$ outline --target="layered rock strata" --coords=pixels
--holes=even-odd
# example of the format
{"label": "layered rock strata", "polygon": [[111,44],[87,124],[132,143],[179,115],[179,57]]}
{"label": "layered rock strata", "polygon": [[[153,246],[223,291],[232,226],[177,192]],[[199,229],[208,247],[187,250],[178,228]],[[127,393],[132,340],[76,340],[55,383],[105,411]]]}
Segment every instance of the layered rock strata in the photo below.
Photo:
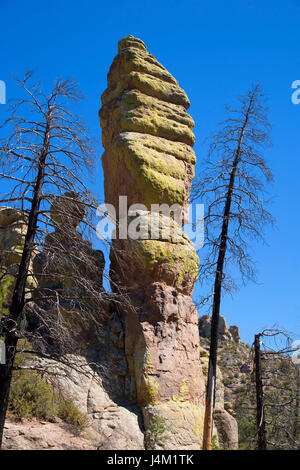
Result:
{"label": "layered rock strata", "polygon": [[[2,206],[0,209],[0,273],[1,277],[0,286],[0,315],[8,313],[9,305],[15,281],[22,255],[25,237],[27,230],[27,219],[26,214],[19,210],[14,208]],[[30,295],[29,291],[36,287],[36,281],[33,275],[32,261],[29,268],[29,274],[27,280],[27,291],[26,296]]]}
{"label": "layered rock strata", "polygon": [[191,185],[194,173],[195,154],[192,148],[195,138],[192,131],[194,124],[193,120],[186,111],[190,104],[185,92],[179,87],[177,82],[167,70],[149,53],[141,40],[130,36],[119,41],[119,52],[112,64],[108,76],[108,87],[102,95],[102,107],[99,113],[102,130],[102,142],[105,149],[102,160],[105,177],[104,181],[106,201],[118,208],[120,195],[127,195],[128,207],[133,204],[142,203],[150,210],[152,204],[180,204],[184,216],[185,205],[189,199]]}
{"label": "layered rock strata", "polygon": [[[191,242],[181,228],[185,221],[195,163],[193,121],[187,112],[189,101],[185,93],[167,70],[149,53],[141,40],[128,35],[119,42],[119,52],[113,62],[108,75],[108,87],[102,95],[102,107],[99,114],[102,131],[102,140],[105,151],[102,157],[105,182],[105,201],[118,209],[120,196],[127,196],[127,209],[134,204],[141,204],[143,208],[129,212],[127,219],[128,237],[123,239],[115,238],[111,252],[111,267],[112,289],[121,290],[130,301],[130,305],[122,310],[125,326],[125,351],[129,369],[130,381],[128,392],[131,399],[139,404],[143,410],[145,426],[149,430],[159,415],[165,423],[167,438],[156,445],[163,448],[200,448],[202,435],[204,387],[200,358],[197,312],[192,300],[193,289],[198,270],[198,257]],[[163,214],[152,204],[175,204],[180,208],[178,217],[173,218],[173,213]],[[126,214],[117,212],[118,221]],[[185,431],[189,427],[188,439]]]}

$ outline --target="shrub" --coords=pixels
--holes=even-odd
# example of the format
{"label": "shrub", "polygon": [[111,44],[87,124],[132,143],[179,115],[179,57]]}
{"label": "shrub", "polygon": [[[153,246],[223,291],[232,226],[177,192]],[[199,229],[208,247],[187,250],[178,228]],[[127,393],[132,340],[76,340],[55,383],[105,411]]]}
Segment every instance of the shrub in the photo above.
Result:
{"label": "shrub", "polygon": [[48,419],[53,416],[57,415],[58,408],[55,393],[50,385],[45,382],[35,371],[17,371],[13,376],[9,400],[9,406],[8,410],[18,419],[35,417],[41,419]]}
{"label": "shrub", "polygon": [[[65,398],[41,377],[41,375],[35,371],[27,370],[18,370],[13,373],[12,382],[10,392],[8,410],[15,418],[20,420],[24,418],[29,419],[34,417],[38,419],[48,420],[56,416],[63,420],[63,421],[76,427],[77,431],[81,431],[88,423],[88,419],[86,414],[81,412],[70,399]],[[24,365],[25,360],[20,355],[16,355],[15,365],[19,366]]]}
{"label": "shrub", "polygon": [[73,400],[60,398],[60,403],[59,403],[57,416],[67,423],[76,426],[77,430],[80,431],[88,424],[88,418],[86,414],[81,412],[72,401]]}
{"label": "shrub", "polygon": [[153,416],[150,421],[149,426],[146,432],[145,437],[145,448],[148,450],[154,450],[156,445],[157,444],[165,440],[169,439],[169,437],[165,433],[167,429],[165,423],[165,421],[163,417],[156,415],[158,416]]}
{"label": "shrub", "polygon": [[219,447],[217,443],[217,439],[215,435],[213,437],[212,435],[211,446],[211,450],[221,450],[221,448]]}

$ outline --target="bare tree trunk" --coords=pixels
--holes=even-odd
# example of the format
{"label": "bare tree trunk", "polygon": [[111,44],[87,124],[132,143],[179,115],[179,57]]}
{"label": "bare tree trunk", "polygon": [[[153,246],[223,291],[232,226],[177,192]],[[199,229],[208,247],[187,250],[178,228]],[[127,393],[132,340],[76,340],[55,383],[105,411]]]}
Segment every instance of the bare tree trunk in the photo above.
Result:
{"label": "bare tree trunk", "polygon": [[255,357],[255,370],[256,392],[257,420],[257,450],[267,450],[266,439],[265,423],[264,412],[264,397],[262,379],[261,357],[260,344],[260,334],[256,334],[254,343]]}
{"label": "bare tree trunk", "polygon": [[224,214],[222,229],[221,242],[219,252],[214,288],[213,307],[211,329],[210,349],[208,375],[206,397],[206,401],[204,425],[203,446],[203,450],[211,450],[212,426],[213,411],[215,398],[215,388],[217,365],[218,332],[219,319],[220,313],[221,291],[222,287],[223,269],[226,252],[227,235],[228,231],[228,225],[232,191],[238,157],[237,153],[231,176],[230,181]]}
{"label": "bare tree trunk", "polygon": [[300,395],[300,370],[299,365],[296,365],[296,395],[295,406],[294,427],[293,432],[295,443],[297,443],[299,439],[299,421],[300,413],[299,415]]}
{"label": "bare tree trunk", "polygon": [[50,141],[51,123],[51,109],[49,109],[47,120],[42,151],[39,158],[38,167],[38,172],[33,192],[33,198],[28,220],[27,232],[25,238],[23,251],[18,274],[12,297],[11,305],[7,322],[5,341],[6,351],[6,365],[0,365],[0,449],[2,443],[3,433],[7,410],[12,373],[18,339],[18,332],[23,315],[23,311],[25,303],[25,294],[26,284],[30,262],[34,249],[35,236],[37,227],[38,214],[42,193],[42,189],[44,180],[45,166]]}
{"label": "bare tree trunk", "polygon": [[240,156],[240,152],[246,127],[248,122],[250,112],[252,105],[252,99],[251,97],[247,112],[241,130],[235,155],[232,166],[224,211],[218,258],[217,265],[214,288],[212,316],[210,347],[208,375],[206,394],[205,415],[204,421],[203,444],[203,450],[211,450],[211,445],[213,422],[213,413],[215,398],[215,391],[217,364],[218,332],[223,274],[224,264],[226,253],[228,228],[230,217],[230,211],[235,178]]}

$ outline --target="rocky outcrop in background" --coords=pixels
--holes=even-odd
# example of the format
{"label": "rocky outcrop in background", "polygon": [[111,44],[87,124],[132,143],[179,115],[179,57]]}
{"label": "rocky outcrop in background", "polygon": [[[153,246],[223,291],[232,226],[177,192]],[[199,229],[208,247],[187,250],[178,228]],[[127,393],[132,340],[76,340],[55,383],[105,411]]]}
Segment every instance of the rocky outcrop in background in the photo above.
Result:
{"label": "rocky outcrop in background", "polygon": [[[227,341],[233,341],[237,343],[241,342],[239,334],[239,326],[233,325],[228,328],[225,318],[221,315],[219,319],[218,332],[218,336],[219,340]],[[210,338],[211,332],[211,317],[208,315],[204,315],[199,318],[199,331],[200,337],[206,338]]]}
{"label": "rocky outcrop in background", "polygon": [[[214,427],[218,442],[220,448],[226,450],[234,450],[238,449],[238,424],[234,417],[225,408],[225,393],[224,380],[221,368],[217,366],[217,372],[215,396],[214,421]],[[201,347],[201,361],[204,374],[207,378],[209,354],[205,348]]]}
{"label": "rocky outcrop in background", "polygon": [[[246,403],[240,404],[241,398],[241,391],[247,395],[249,392],[251,377],[253,373],[253,358],[251,348],[248,344],[241,341],[238,333],[239,328],[235,326],[228,328],[225,318],[221,317],[221,327],[219,332],[218,355],[216,402],[216,406],[214,414],[214,422],[218,432],[218,437],[221,448],[228,449],[236,449],[241,442],[243,431],[244,426],[250,426],[241,418],[240,405],[242,410]],[[210,318],[207,314],[199,318],[199,327],[202,365],[204,373],[207,374],[207,366],[210,344]]]}
{"label": "rocky outcrop in background", "polygon": [[[40,288],[44,287],[49,289],[54,288],[58,290],[79,289],[78,282],[85,278],[94,283],[96,289],[101,289],[104,265],[104,256],[101,250],[96,250],[92,248],[92,244],[83,238],[78,229],[85,215],[85,208],[79,201],[76,192],[65,192],[64,194],[55,198],[50,207],[50,216],[54,231],[46,234],[43,245],[43,250],[35,256],[33,264],[35,277],[36,277]],[[75,251],[77,252],[77,258],[67,255]],[[95,265],[98,268],[96,272],[92,269]],[[91,258],[95,264],[88,263]],[[75,273],[78,280],[76,284]]]}

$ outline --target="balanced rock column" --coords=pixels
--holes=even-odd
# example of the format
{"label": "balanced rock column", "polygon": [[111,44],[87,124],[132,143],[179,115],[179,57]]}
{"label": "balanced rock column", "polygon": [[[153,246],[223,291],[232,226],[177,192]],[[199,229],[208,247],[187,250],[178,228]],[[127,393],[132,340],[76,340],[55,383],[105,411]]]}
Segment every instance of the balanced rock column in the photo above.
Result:
{"label": "balanced rock column", "polygon": [[[15,208],[10,207],[0,206],[0,273],[1,277],[0,286],[0,317],[4,314],[8,313],[12,294],[22,255],[25,237],[27,230],[27,217],[25,213]],[[26,297],[31,296],[30,291],[36,287],[36,280],[33,274],[32,262],[36,253],[34,251],[29,268],[29,274],[26,286],[27,286]]]}
{"label": "balanced rock column", "polygon": [[[143,410],[145,426],[149,430],[156,417],[160,416],[164,421],[166,429],[164,438],[155,444],[157,448],[198,449],[201,445],[203,421],[204,383],[201,367],[197,312],[192,300],[193,287],[197,277],[199,260],[192,244],[181,228],[186,220],[191,185],[194,174],[195,156],[192,146],[195,139],[192,131],[194,122],[187,112],[189,100],[172,75],[149,53],[141,40],[128,35],[119,42],[119,52],[113,62],[108,74],[108,87],[102,95],[102,107],[99,114],[102,131],[102,140],[105,151],[102,157],[105,186],[105,201],[116,208],[118,222],[125,217],[129,233],[127,238],[116,236],[111,253],[111,267],[112,289],[117,288],[125,293],[131,304],[122,310],[125,326],[125,351],[130,373],[128,394]],[[126,209],[130,209],[133,204],[141,204],[140,208],[126,215],[118,212],[119,196],[127,196]],[[176,217],[155,207],[162,204],[179,207]],[[139,236],[132,236],[130,229],[133,223],[138,229]]]}

